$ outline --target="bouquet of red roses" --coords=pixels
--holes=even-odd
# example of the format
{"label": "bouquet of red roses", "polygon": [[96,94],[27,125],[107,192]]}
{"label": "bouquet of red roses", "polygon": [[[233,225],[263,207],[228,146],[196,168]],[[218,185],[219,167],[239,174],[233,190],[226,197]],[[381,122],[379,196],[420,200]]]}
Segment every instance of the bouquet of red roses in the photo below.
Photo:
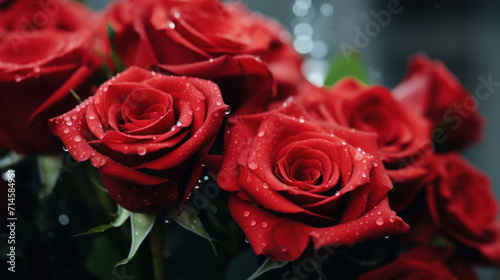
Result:
{"label": "bouquet of red roses", "polygon": [[[138,263],[140,279],[200,279],[206,275],[221,279],[266,279],[478,279],[470,263],[500,265],[500,225],[497,218],[497,205],[487,176],[460,157],[459,151],[480,139],[484,122],[475,100],[443,64],[418,54],[412,57],[405,77],[395,89],[365,83],[352,76],[340,77],[322,88],[309,83],[301,71],[302,57],[294,50],[287,32],[276,21],[248,11],[242,4],[212,0],[130,0],[114,3],[99,14],[76,2],[64,0],[21,0],[4,2],[0,10],[0,145],[5,148],[1,166],[5,172],[3,213],[20,201],[23,185],[14,186],[15,169],[35,159],[25,170],[40,170],[37,192],[41,201],[36,211],[43,210],[55,187],[78,188],[77,195],[99,218],[111,221],[82,234],[89,234],[120,226],[130,218],[130,237],[124,224],[123,248],[132,242],[127,259],[110,259],[121,266],[150,252],[145,265]],[[165,253],[166,243],[173,239],[182,252],[197,238],[190,231],[208,239],[215,252],[215,269],[178,275],[167,270],[176,252]],[[106,274],[92,273],[108,280],[116,267],[105,267]],[[138,249],[149,234],[150,249],[145,253]],[[106,254],[87,253],[86,260],[103,259]],[[5,247],[7,264],[13,266],[10,245]],[[3,221],[15,221],[16,214],[8,212]],[[70,217],[61,214],[59,222],[66,225]],[[176,221],[181,227],[174,229],[164,222]],[[88,220],[81,214],[71,220]],[[191,262],[194,271],[199,264]]]}

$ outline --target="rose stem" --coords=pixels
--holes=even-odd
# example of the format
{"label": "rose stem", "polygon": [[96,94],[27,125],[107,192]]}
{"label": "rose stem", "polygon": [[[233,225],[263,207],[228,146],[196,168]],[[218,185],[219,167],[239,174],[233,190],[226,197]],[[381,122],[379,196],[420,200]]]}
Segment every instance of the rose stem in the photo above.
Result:
{"label": "rose stem", "polygon": [[150,233],[150,243],[151,255],[153,260],[154,278],[156,280],[164,280],[164,266],[162,253],[163,245],[163,237],[161,225],[162,227],[163,223],[155,223]]}

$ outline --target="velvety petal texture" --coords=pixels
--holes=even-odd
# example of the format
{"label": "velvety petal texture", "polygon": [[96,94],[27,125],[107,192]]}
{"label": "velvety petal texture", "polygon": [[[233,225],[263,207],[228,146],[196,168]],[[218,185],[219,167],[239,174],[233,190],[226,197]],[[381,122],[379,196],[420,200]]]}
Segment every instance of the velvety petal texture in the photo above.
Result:
{"label": "velvety petal texture", "polygon": [[334,85],[331,89],[319,88],[306,84],[301,88],[295,102],[302,105],[311,116],[315,119],[363,131],[376,133],[378,137],[378,144],[381,158],[393,182],[405,182],[421,176],[426,171],[419,167],[419,162],[423,161],[432,151],[432,146],[430,134],[430,125],[425,119],[413,113],[404,105],[397,102],[393,97],[389,89],[381,86],[367,86],[353,78],[345,78]]}
{"label": "velvety petal texture", "polygon": [[176,205],[185,193],[189,193],[201,170],[201,161],[211,146],[225,116],[225,112],[228,106],[224,104],[217,85],[209,81],[192,78],[168,76],[132,67],[106,82],[98,89],[97,93],[69,112],[50,120],[50,130],[62,140],[73,157],[78,161],[90,160],[95,167],[99,168],[103,181],[111,196],[123,207],[134,212],[149,212],[158,211]]}
{"label": "velvety petal texture", "polygon": [[400,256],[397,260],[373,271],[364,274],[357,278],[359,280],[370,280],[374,279],[387,280],[401,280],[406,279],[419,280],[443,280],[447,279],[470,280],[474,280],[478,279],[471,265],[466,262],[461,258],[453,256],[453,249],[449,248],[445,249],[437,247],[427,246],[420,246],[414,248]]}
{"label": "velvety petal texture", "polygon": [[264,254],[276,260],[293,260],[299,257],[308,245],[311,238],[316,248],[331,245],[351,245],[369,239],[405,232],[409,227],[388,207],[387,194],[392,185],[377,152],[376,134],[352,130],[335,125],[313,121],[296,103],[291,103],[279,109],[259,114],[232,117],[229,121],[223,161],[217,181],[221,188],[233,192],[230,202],[230,209],[233,217],[243,230],[257,254]]}
{"label": "velvety petal texture", "polygon": [[[116,51],[123,60],[126,66],[137,66],[147,68],[159,65],[168,72],[205,78],[213,75],[213,81],[219,85],[225,101],[236,112],[241,105],[257,108],[251,112],[264,110],[268,103],[260,104],[270,99],[282,99],[295,93],[295,86],[306,80],[301,72],[302,59],[291,44],[290,35],[276,22],[261,15],[252,13],[241,3],[231,3],[214,0],[202,0],[186,1],[174,0],[152,1],[140,1],[128,0],[113,4],[107,11],[101,27],[103,42],[106,42],[105,26],[109,23],[116,32],[115,41]],[[278,90],[255,90],[268,82],[256,81],[268,76],[271,72]],[[236,58],[242,55],[253,56],[253,63],[247,58]],[[212,71],[221,67],[225,68],[223,72]],[[254,99],[262,101],[255,104]],[[265,71],[259,69],[264,67]]]}
{"label": "velvety petal texture", "polygon": [[92,53],[92,34],[99,20],[97,15],[91,12],[81,4],[71,1],[39,1],[25,0],[16,1],[0,12],[0,145],[19,153],[40,152],[48,152],[60,149],[61,143],[50,132],[47,125],[47,120],[69,110],[77,104],[69,90],[74,90],[84,98],[91,94],[91,87],[88,79],[100,65],[100,61]]}
{"label": "velvety petal texture", "polygon": [[[414,112],[419,115],[426,118],[431,122],[433,131],[433,139],[439,148],[446,150],[459,150],[467,146],[480,140],[485,122],[484,118],[478,110],[477,99],[464,88],[457,79],[446,67],[442,62],[430,60],[424,55],[419,54],[412,57],[409,62],[407,73],[401,82],[393,91],[396,99],[405,104]],[[488,88],[483,88],[480,94],[475,94],[479,98],[484,98],[483,92],[487,92]]]}

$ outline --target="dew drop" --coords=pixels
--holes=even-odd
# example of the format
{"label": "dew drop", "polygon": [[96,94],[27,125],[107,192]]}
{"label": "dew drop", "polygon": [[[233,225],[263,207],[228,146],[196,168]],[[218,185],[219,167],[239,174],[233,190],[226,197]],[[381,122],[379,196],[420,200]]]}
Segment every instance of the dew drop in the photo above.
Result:
{"label": "dew drop", "polygon": [[169,20],[168,25],[171,29],[174,29],[175,27],[175,23],[171,21],[170,22]]}
{"label": "dew drop", "polygon": [[362,176],[364,178],[368,177],[367,176],[367,175],[363,173]]}
{"label": "dew drop", "polygon": [[205,176],[202,178],[206,181],[210,180],[209,179],[209,176]]}
{"label": "dew drop", "polygon": [[93,115],[89,115],[89,119],[92,120],[96,119],[95,118],[95,116]]}
{"label": "dew drop", "polygon": [[245,237],[244,241],[246,242],[244,243],[249,243],[248,237]]}
{"label": "dew drop", "polygon": [[137,151],[138,155],[143,156],[147,153],[147,149],[145,147],[141,146],[140,145],[137,149]]}
{"label": "dew drop", "polygon": [[377,212],[377,215],[381,215],[382,213],[379,209]]}
{"label": "dew drop", "polygon": [[376,221],[376,225],[381,226],[384,224],[384,219],[380,217],[380,219],[379,217]]}
{"label": "dew drop", "polygon": [[182,126],[182,122],[180,121],[179,120],[176,124],[176,126],[182,127],[180,126]]}
{"label": "dew drop", "polygon": [[175,19],[176,18],[180,18],[180,13],[176,12],[174,14]]}
{"label": "dew drop", "polygon": [[209,61],[211,63],[213,63],[214,59],[212,58],[210,58]]}
{"label": "dew drop", "polygon": [[70,132],[70,129],[68,128],[66,128],[62,131],[66,134]]}
{"label": "dew drop", "polygon": [[373,164],[374,167],[378,167],[378,165],[375,161]]}
{"label": "dew drop", "polygon": [[286,246],[282,246],[281,249],[282,252],[286,252],[287,251],[287,247]]}
{"label": "dew drop", "polygon": [[222,105],[222,101],[218,100],[216,103],[217,106],[221,106]]}
{"label": "dew drop", "polygon": [[248,167],[252,170],[256,170],[258,167],[257,163],[253,162],[249,163]]}
{"label": "dew drop", "polygon": [[394,223],[395,222],[395,218],[391,216],[389,219],[390,224],[391,223]]}
{"label": "dew drop", "polygon": [[155,71],[151,71],[151,75],[154,76],[156,75],[156,72]]}
{"label": "dew drop", "polygon": [[262,131],[259,131],[258,136],[261,137],[265,135],[265,131],[264,130],[260,130]]}
{"label": "dew drop", "polygon": [[68,148],[65,146],[62,147],[63,151],[68,152]]}
{"label": "dew drop", "polygon": [[299,120],[300,123],[304,123],[305,121],[306,120],[302,117],[300,117]]}
{"label": "dew drop", "polygon": [[262,186],[264,189],[268,189],[269,187],[269,185],[267,183],[263,183],[263,186]]}
{"label": "dew drop", "polygon": [[227,115],[231,113],[231,109],[228,105],[228,107],[226,107],[225,112],[226,116]]}
{"label": "dew drop", "polygon": [[145,199],[143,199],[143,205],[148,206],[152,203],[148,200],[146,199]]}
{"label": "dew drop", "polygon": [[250,212],[248,211],[244,211],[243,214],[244,217],[248,217],[250,214]]}
{"label": "dew drop", "polygon": [[17,82],[17,83],[21,82],[23,78],[21,77],[23,76],[17,75],[15,77],[15,82]]}
{"label": "dew drop", "polygon": [[256,225],[256,221],[252,220],[250,223],[250,227],[251,225],[252,227]]}
{"label": "dew drop", "polygon": [[82,140],[80,136],[75,136],[73,140],[76,142],[80,142]]}
{"label": "dew drop", "polygon": [[264,242],[262,242],[261,245],[262,247],[266,247],[268,245]]}
{"label": "dew drop", "polygon": [[65,125],[72,126],[73,123],[70,121],[69,121],[65,123],[67,124]]}
{"label": "dew drop", "polygon": [[266,222],[261,222],[262,229],[263,228],[264,228],[268,227],[268,223]]}

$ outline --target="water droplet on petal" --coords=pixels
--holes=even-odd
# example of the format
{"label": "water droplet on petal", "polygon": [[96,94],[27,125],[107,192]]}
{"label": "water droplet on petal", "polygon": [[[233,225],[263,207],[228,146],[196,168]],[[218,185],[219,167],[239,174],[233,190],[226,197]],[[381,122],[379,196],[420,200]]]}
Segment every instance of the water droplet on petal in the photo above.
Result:
{"label": "water droplet on petal", "polygon": [[212,58],[210,58],[209,61],[211,63],[213,63],[214,59]]}
{"label": "water droplet on petal", "polygon": [[219,106],[223,105],[222,104],[222,101],[218,100],[217,102],[216,100],[216,105]]}
{"label": "water droplet on petal", "polygon": [[62,131],[66,134],[70,132],[70,129],[68,128],[66,128]]}
{"label": "water droplet on petal", "polygon": [[226,115],[230,114],[231,110],[232,109],[228,106],[227,108],[226,106],[225,113]]}
{"label": "water droplet on petal", "polygon": [[95,118],[95,116],[93,115],[89,115],[89,119],[92,120],[96,119]]}
{"label": "water droplet on petal", "polygon": [[380,217],[380,219],[379,217],[376,221],[376,225],[381,226],[384,224],[384,219]]}
{"label": "water droplet on petal", "polygon": [[147,149],[145,147],[141,146],[140,145],[137,149],[137,151],[138,155],[143,156],[147,153]]}
{"label": "water droplet on petal", "polygon": [[249,163],[248,167],[252,170],[256,170],[258,167],[257,163],[253,162]]}
{"label": "water droplet on petal", "polygon": [[249,243],[248,237],[245,237],[245,243]]}
{"label": "water droplet on petal", "polygon": [[300,117],[299,120],[300,123],[304,123],[305,121],[306,120],[302,117]]}
{"label": "water droplet on petal", "polygon": [[68,148],[65,146],[62,147],[63,151],[68,152]]}
{"label": "water droplet on petal", "polygon": [[80,136],[76,135],[78,136],[75,136],[73,140],[76,142],[80,142],[82,140]]}
{"label": "water droplet on petal", "polygon": [[265,135],[265,131],[264,130],[260,130],[262,131],[259,131],[258,136],[261,137]]}
{"label": "water droplet on petal", "polygon": [[266,228],[268,225],[268,223],[266,222],[261,222],[261,226],[264,228]]}
{"label": "water droplet on petal", "polygon": [[14,82],[18,82],[17,83],[22,81],[23,77],[22,79],[22,76],[18,75],[16,75],[14,79],[16,81]]}
{"label": "water droplet on petal", "polygon": [[175,23],[171,21],[169,21],[168,24],[171,29],[174,29],[175,27]]}
{"label": "water droplet on petal", "polygon": [[265,189],[268,189],[269,187],[270,186],[266,183],[263,183],[262,187]]}
{"label": "water droplet on petal", "polygon": [[250,214],[250,212],[248,211],[244,211],[243,214],[244,217],[248,217]]}
{"label": "water droplet on petal", "polygon": [[250,223],[250,226],[255,226],[256,225],[256,221],[252,220]]}
{"label": "water droplet on petal", "polygon": [[143,199],[143,203],[145,206],[149,206],[151,203],[149,200],[145,199]]}
{"label": "water droplet on petal", "polygon": [[287,251],[287,247],[286,246],[282,246],[281,249],[282,252],[286,252]]}
{"label": "water droplet on petal", "polygon": [[394,223],[395,222],[395,218],[391,216],[389,219],[390,224],[391,223]]}

